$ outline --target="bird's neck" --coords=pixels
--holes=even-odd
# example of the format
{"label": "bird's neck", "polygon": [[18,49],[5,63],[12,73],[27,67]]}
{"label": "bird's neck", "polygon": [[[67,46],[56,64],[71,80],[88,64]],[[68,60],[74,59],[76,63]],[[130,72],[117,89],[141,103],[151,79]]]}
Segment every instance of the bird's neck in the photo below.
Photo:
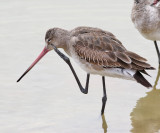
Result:
{"label": "bird's neck", "polygon": [[62,30],[57,34],[59,34],[58,37],[59,35],[58,40],[58,45],[59,43],[58,48],[61,48],[65,50],[66,51],[68,51],[69,47],[70,34],[69,31],[65,30],[60,29]]}

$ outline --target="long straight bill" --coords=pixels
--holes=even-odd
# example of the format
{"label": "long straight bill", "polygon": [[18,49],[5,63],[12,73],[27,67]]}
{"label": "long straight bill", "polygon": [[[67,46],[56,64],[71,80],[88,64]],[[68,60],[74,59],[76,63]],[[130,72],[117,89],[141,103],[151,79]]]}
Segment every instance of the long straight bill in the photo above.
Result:
{"label": "long straight bill", "polygon": [[29,72],[40,59],[46,54],[49,50],[45,47],[38,57],[37,58],[30,66],[22,75],[17,81],[18,82]]}

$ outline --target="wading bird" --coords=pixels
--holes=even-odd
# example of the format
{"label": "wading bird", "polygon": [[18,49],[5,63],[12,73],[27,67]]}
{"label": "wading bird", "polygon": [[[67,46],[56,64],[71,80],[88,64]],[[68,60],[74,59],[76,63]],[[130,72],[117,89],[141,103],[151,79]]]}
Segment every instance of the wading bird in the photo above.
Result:
{"label": "wading bird", "polygon": [[158,56],[159,60],[159,65],[160,63],[160,52],[158,48],[158,46],[156,40],[160,40],[160,0],[134,0],[134,4],[132,10],[131,19],[135,26],[142,35],[143,36],[147,39],[154,41],[154,42]]}
{"label": "wading bird", "polygon": [[[78,27],[70,31],[58,28],[54,28],[47,30],[45,38],[46,46],[38,57],[24,73],[17,81],[18,83],[21,79],[48,51],[54,49],[57,54],[68,64],[75,78],[82,93],[87,94],[88,90],[90,74],[102,75],[103,91],[102,105],[101,114],[105,113],[104,112],[105,106],[107,98],[106,93],[105,80],[105,76],[121,78],[131,80],[135,80],[139,83],[146,87],[151,87],[151,84],[142,76],[141,72],[148,75],[145,70],[150,69],[155,69],[148,64],[146,59],[132,52],[127,50],[117,38],[111,33],[107,31],[102,30],[98,28],[86,27]],[[63,48],[65,52],[75,60],[80,66],[83,70],[87,72],[86,86],[83,88],[79,79],[71,63],[69,58],[58,50],[57,48]]]}

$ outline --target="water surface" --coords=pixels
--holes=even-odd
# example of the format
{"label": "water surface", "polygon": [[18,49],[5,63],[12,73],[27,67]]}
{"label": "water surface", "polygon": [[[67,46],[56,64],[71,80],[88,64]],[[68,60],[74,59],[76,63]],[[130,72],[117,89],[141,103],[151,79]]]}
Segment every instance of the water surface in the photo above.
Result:
{"label": "water surface", "polygon": [[[69,0],[62,0],[58,1],[54,0],[30,0],[26,1],[18,0],[1,0],[0,9],[0,58],[1,62],[0,67],[0,132],[5,133],[76,133],[131,133],[155,133],[160,132],[160,86],[160,82],[158,78],[158,61],[153,42],[147,40],[142,37],[134,27],[130,19],[131,8],[133,2],[128,0],[118,1],[95,0],[89,1],[83,0],[79,1]],[[101,104],[101,99],[103,94],[101,76],[91,76],[89,91],[87,95],[81,93],[68,66],[59,57],[54,51],[49,53],[18,83],[15,82],[19,77],[38,55],[45,45],[44,38],[46,30],[53,27],[59,27],[70,30],[78,26],[89,26],[98,27],[109,31],[116,35],[118,39],[122,41],[124,46],[128,49],[137,53],[147,58],[149,62],[157,69],[154,71],[147,71],[152,77],[145,77],[154,85],[154,90],[145,88],[136,82],[110,78],[106,77],[106,83],[108,99],[104,116],[100,116]],[[86,73],[76,64],[71,60],[76,71],[80,78],[82,83],[85,83]]]}

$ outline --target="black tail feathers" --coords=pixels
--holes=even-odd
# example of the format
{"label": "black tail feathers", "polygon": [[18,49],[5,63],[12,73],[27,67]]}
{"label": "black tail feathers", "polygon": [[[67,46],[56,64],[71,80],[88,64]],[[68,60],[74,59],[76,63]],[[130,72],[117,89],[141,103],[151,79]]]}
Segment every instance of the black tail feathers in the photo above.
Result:
{"label": "black tail feathers", "polygon": [[144,77],[138,70],[134,75],[135,80],[139,83],[148,88],[152,87],[152,86]]}

